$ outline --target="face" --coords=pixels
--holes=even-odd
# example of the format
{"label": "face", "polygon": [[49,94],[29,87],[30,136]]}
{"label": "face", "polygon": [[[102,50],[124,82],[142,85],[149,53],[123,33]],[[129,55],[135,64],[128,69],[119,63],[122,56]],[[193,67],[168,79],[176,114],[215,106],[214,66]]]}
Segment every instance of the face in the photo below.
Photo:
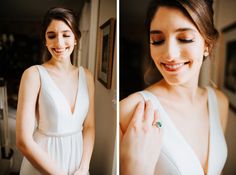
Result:
{"label": "face", "polygon": [[154,60],[155,64],[163,76],[165,80],[168,84],[174,85],[183,84],[193,80],[197,81],[202,63],[204,50],[206,49],[204,40],[191,20],[187,17],[179,10],[174,8],[164,7],[160,7],[157,11],[151,23],[150,28],[150,48],[152,59]]}
{"label": "face", "polygon": [[69,59],[72,52],[76,43],[75,37],[72,31],[68,25],[62,21],[58,20],[52,20],[47,29],[45,35],[46,41],[46,45],[48,49],[51,54],[53,59],[61,60],[65,59]]}

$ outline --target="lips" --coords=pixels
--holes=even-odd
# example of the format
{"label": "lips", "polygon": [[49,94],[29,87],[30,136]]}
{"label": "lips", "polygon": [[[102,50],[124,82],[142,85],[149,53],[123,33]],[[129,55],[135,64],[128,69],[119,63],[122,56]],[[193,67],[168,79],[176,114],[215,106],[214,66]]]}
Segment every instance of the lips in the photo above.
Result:
{"label": "lips", "polygon": [[54,48],[53,50],[58,53],[60,53],[64,51],[66,49],[62,49]]}
{"label": "lips", "polygon": [[68,50],[70,48],[68,47],[64,48],[55,48],[51,49],[55,52],[53,53],[60,54]]}
{"label": "lips", "polygon": [[161,63],[166,71],[173,72],[179,71],[180,70],[186,65],[190,63],[191,62],[183,62],[181,63]]}

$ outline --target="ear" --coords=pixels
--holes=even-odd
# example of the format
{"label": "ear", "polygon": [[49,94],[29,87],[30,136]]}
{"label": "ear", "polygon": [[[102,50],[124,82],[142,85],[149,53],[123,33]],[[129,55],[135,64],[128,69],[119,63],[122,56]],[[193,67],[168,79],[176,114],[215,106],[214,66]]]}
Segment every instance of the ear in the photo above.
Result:
{"label": "ear", "polygon": [[203,57],[208,57],[209,55],[209,48],[207,47],[205,47],[203,55],[205,56]]}

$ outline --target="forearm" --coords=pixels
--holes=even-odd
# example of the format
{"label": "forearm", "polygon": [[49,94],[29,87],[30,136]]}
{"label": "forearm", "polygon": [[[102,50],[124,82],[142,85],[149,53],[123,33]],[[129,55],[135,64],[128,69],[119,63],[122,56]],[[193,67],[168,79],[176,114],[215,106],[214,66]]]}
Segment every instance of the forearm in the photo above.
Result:
{"label": "forearm", "polygon": [[90,162],[93,149],[94,145],[95,135],[95,128],[93,127],[87,127],[83,129],[83,154],[80,166],[80,169],[83,169],[87,171],[89,170],[89,166]]}
{"label": "forearm", "polygon": [[63,175],[67,174],[63,172],[55,163],[44,150],[43,150],[33,141],[27,141],[29,142],[17,144],[18,148],[22,153],[31,163],[40,173],[47,175]]}

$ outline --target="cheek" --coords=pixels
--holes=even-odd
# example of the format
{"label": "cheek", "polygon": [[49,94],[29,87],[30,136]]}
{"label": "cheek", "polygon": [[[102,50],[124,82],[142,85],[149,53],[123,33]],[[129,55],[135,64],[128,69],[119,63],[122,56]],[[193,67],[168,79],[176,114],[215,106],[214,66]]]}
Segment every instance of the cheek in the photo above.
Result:
{"label": "cheek", "polygon": [[154,46],[150,46],[150,51],[151,57],[154,62],[156,62],[160,56],[160,48],[155,48]]}
{"label": "cheek", "polygon": [[198,44],[194,45],[190,45],[185,47],[182,51],[182,56],[190,60],[191,61],[201,63],[203,59],[203,54],[204,50],[203,46],[202,46]]}
{"label": "cheek", "polygon": [[45,45],[47,46],[51,45],[51,44],[50,40],[46,38],[45,41]]}

